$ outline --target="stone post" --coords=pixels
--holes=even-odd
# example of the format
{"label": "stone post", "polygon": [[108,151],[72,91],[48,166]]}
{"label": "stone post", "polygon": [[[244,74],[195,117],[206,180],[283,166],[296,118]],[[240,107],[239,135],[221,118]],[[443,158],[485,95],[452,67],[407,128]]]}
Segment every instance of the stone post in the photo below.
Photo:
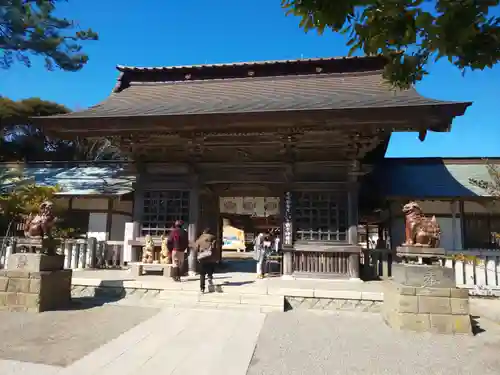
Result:
{"label": "stone post", "polygon": [[133,247],[129,243],[130,240],[135,240],[139,236],[140,228],[140,224],[137,222],[129,222],[125,224],[124,242],[123,247],[123,254],[121,258],[123,259],[123,263],[126,264],[133,261],[136,261],[135,256],[133,253]]}
{"label": "stone post", "polygon": [[90,268],[96,268],[97,247],[97,240],[95,237],[91,237],[87,239],[87,267]]}
{"label": "stone post", "polygon": [[358,252],[354,252],[350,254],[349,255],[348,262],[348,266],[349,278],[352,280],[360,280],[360,253]]}
{"label": "stone post", "polygon": [[15,250],[16,248],[16,240],[14,239],[10,240],[6,247],[6,249],[4,261],[4,268],[8,268],[8,264],[10,256],[16,252]]}

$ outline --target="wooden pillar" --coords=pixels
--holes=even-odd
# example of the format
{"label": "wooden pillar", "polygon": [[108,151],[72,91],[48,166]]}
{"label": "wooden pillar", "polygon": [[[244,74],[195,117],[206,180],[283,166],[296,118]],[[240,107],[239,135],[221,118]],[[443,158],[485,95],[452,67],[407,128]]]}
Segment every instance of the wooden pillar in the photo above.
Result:
{"label": "wooden pillar", "polygon": [[348,196],[348,234],[347,238],[350,245],[358,245],[358,203],[359,183],[358,185],[356,171],[358,163],[356,162],[353,168],[349,173]]}
{"label": "wooden pillar", "polygon": [[457,227],[457,202],[453,200],[450,203],[450,208],[452,220],[452,249],[453,251],[457,250],[457,238],[458,234]]}
{"label": "wooden pillar", "polygon": [[[200,213],[200,198],[199,200],[200,193],[200,189],[197,183],[190,191],[189,202],[189,215],[188,232],[189,242],[194,243],[197,238],[199,230],[198,226]],[[189,254],[188,261],[188,270],[191,275],[195,275],[197,268],[197,253],[195,249],[192,249]]]}
{"label": "wooden pillar", "polygon": [[111,238],[112,221],[113,211],[113,207],[114,199],[113,197],[109,197],[108,200],[107,214],[106,221],[106,226],[107,240],[110,240]]}
{"label": "wooden pillar", "polygon": [[365,226],[366,238],[366,247],[369,251],[370,247],[370,243],[369,241],[370,237],[370,233],[369,224],[368,222]]}
{"label": "wooden pillar", "polygon": [[458,203],[459,207],[459,211],[460,229],[461,246],[459,250],[466,249],[466,242],[465,244],[466,236],[465,213],[464,200],[460,200]]}
{"label": "wooden pillar", "polygon": [[293,273],[293,203],[293,196],[291,191],[287,191],[283,194],[282,213],[282,231],[281,229],[282,237],[283,259],[283,278],[290,278]]}
{"label": "wooden pillar", "polygon": [[[359,210],[358,203],[359,185],[357,181],[357,173],[359,170],[359,162],[354,161],[349,172],[348,177],[348,230],[347,239],[349,244],[353,246],[358,246],[358,234]],[[358,252],[352,252],[349,256],[349,277],[355,280],[359,280],[360,276],[360,267],[359,267],[361,247]]]}
{"label": "wooden pillar", "polygon": [[133,211],[133,221],[136,222],[142,223],[144,208],[144,191],[142,187],[140,186],[143,184],[136,183],[134,189],[134,198]]}

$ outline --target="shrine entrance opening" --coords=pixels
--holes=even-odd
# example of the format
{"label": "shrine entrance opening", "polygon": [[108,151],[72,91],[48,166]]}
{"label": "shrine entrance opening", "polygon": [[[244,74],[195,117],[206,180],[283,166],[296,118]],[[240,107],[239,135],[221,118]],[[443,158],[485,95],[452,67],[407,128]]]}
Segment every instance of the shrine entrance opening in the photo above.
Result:
{"label": "shrine entrance opening", "polygon": [[205,226],[217,232],[218,247],[221,251],[221,256],[229,271],[242,272],[255,272],[255,267],[253,261],[253,242],[258,233],[271,230],[279,237],[282,224],[281,207],[283,190],[276,184],[257,184],[253,183],[243,184],[233,183],[235,184],[210,184],[200,191],[200,208],[199,227],[201,231]]}

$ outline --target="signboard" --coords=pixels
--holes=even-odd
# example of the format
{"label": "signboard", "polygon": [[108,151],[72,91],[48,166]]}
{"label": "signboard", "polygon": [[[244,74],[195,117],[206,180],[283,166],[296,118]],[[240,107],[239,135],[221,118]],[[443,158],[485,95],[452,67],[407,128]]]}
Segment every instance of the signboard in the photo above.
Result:
{"label": "signboard", "polygon": [[244,231],[229,225],[223,227],[223,239],[222,250],[246,250],[245,242],[245,238]]}
{"label": "signboard", "polygon": [[246,215],[256,217],[265,217],[278,215],[280,211],[280,197],[220,197],[220,212],[228,214]]}

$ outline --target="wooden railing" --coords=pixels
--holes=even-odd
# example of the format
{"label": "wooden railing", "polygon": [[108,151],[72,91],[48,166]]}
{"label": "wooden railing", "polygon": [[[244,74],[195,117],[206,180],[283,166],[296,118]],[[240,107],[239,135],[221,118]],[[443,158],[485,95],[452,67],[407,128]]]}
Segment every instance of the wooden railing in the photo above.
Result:
{"label": "wooden railing", "polygon": [[331,275],[348,275],[349,271],[349,254],[345,253],[323,252],[315,252],[295,251],[293,258],[293,269],[295,275],[309,273],[307,274],[324,275],[324,276]]}
{"label": "wooden railing", "polygon": [[347,244],[311,242],[296,243],[293,248],[284,251],[284,274],[296,277],[323,278],[360,278],[359,270],[360,248],[357,246],[352,246]]}
{"label": "wooden railing", "polygon": [[[60,245],[57,250],[58,253],[65,256],[64,267],[70,269],[109,268],[120,267],[122,262],[123,241],[98,241],[94,238],[86,239],[74,239],[62,240]],[[41,249],[41,241],[22,238],[11,237],[13,238],[0,238],[0,268],[6,268],[9,255],[14,253],[25,252]]]}

